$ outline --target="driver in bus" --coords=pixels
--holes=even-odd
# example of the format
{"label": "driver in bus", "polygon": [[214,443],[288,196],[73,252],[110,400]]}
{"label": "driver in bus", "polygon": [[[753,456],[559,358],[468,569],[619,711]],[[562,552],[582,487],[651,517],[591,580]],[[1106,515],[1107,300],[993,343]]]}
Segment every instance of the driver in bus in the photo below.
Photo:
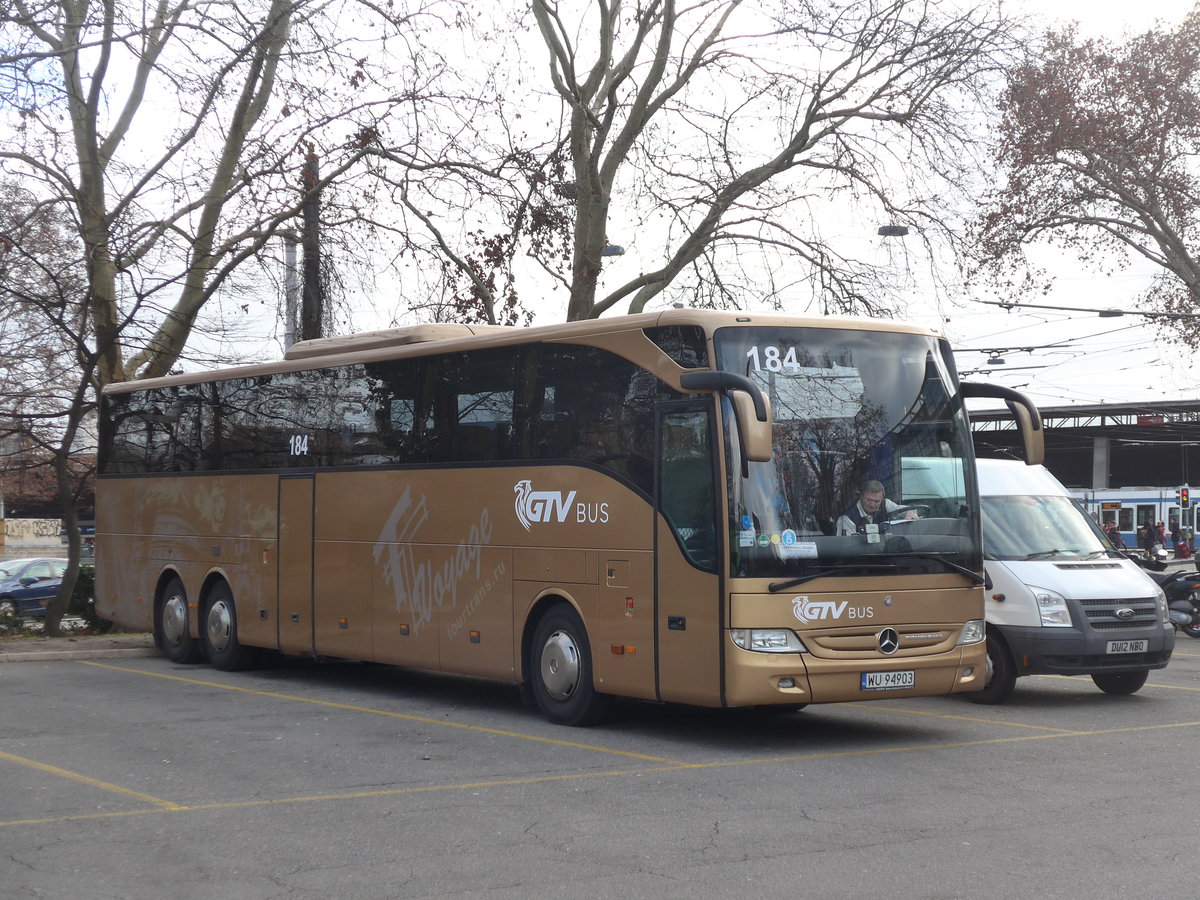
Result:
{"label": "driver in bus", "polygon": [[903,510],[899,518],[914,520],[917,516],[915,510],[906,509],[899,504],[885,498],[885,487],[880,481],[870,480],[863,483],[860,488],[857,502],[847,509],[838,519],[836,525],[836,534],[843,535],[866,534],[868,524],[882,525],[894,517],[892,513]]}

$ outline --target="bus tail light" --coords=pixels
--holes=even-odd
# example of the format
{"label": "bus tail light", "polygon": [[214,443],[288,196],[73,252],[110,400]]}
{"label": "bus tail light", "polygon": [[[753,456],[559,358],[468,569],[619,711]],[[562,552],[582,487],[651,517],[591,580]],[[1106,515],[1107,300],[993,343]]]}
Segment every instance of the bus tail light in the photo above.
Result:
{"label": "bus tail light", "polygon": [[807,649],[796,633],[788,629],[730,629],[731,640],[740,648],[751,651],[771,653],[806,653]]}

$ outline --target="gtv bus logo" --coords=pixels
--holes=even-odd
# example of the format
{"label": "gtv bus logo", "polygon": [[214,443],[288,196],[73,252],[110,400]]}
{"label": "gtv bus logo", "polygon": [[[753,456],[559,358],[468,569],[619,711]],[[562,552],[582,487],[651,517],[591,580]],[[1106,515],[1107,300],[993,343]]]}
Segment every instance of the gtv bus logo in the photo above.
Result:
{"label": "gtv bus logo", "polygon": [[534,491],[530,480],[522,480],[515,485],[516,498],[515,503],[515,510],[518,519],[526,531],[530,531],[532,522],[565,522],[577,492],[572,490],[568,495],[557,491]]}
{"label": "gtv bus logo", "polygon": [[814,600],[806,596],[799,596],[792,599],[794,617],[801,623],[807,625],[818,621],[835,620],[845,617],[849,619],[863,619],[874,618],[874,607],[849,607],[848,601]]}

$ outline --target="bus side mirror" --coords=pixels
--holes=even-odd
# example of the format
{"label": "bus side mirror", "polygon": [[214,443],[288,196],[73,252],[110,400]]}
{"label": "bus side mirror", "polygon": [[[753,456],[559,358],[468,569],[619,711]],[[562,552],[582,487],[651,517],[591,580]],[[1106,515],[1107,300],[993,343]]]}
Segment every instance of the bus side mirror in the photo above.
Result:
{"label": "bus side mirror", "polygon": [[1044,433],[1041,416],[1035,404],[1023,394],[1009,388],[998,385],[967,382],[959,384],[963,399],[988,397],[1004,400],[1015,420],[1022,437],[1024,460],[1027,465],[1040,465],[1044,460]]}
{"label": "bus side mirror", "polygon": [[771,460],[773,456],[772,429],[769,398],[762,398],[766,406],[767,415],[765,420],[758,420],[752,398],[746,393],[739,391],[731,391],[729,395],[737,420],[743,455],[747,460],[762,462]]}
{"label": "bus side mirror", "polygon": [[1044,432],[1041,427],[1041,421],[1036,408],[1027,407],[1011,401],[1007,404],[1016,422],[1022,437],[1023,444],[1024,458],[1027,465],[1040,465],[1044,460]]}
{"label": "bus side mirror", "polygon": [[769,400],[755,382],[743,376],[727,372],[700,371],[696,372],[686,372],[680,376],[680,384],[683,389],[690,392],[714,390],[727,393],[732,403],[737,423],[743,460],[743,475],[747,474],[745,467],[747,461],[769,462],[774,455],[771,435],[772,425]]}

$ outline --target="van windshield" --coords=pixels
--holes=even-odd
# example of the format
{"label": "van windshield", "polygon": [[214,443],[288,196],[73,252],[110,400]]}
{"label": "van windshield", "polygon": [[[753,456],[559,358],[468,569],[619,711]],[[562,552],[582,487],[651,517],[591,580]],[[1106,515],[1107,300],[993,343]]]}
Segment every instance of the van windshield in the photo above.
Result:
{"label": "van windshield", "polygon": [[984,547],[987,557],[1002,560],[1023,560],[1084,558],[1108,553],[1111,548],[1098,527],[1075,500],[1067,497],[1015,495],[1011,496],[986,496],[981,499]]}

